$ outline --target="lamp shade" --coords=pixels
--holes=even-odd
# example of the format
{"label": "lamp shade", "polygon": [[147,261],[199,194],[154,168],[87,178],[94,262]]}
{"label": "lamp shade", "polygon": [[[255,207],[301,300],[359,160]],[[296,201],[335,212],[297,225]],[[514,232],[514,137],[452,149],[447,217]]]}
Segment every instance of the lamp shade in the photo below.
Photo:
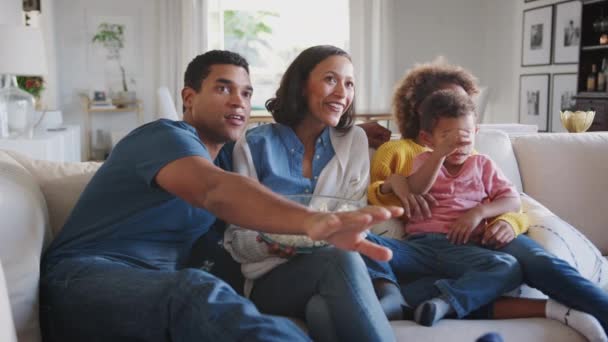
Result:
{"label": "lamp shade", "polygon": [[41,31],[37,29],[21,26],[0,25],[0,74],[18,75],[27,76],[38,76],[45,75],[47,71],[46,57],[42,35]]}

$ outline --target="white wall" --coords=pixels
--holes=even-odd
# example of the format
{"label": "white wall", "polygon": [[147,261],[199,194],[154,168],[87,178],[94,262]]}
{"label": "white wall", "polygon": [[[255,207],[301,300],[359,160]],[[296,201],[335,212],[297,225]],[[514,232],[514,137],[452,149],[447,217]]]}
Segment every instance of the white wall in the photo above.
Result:
{"label": "white wall", "polygon": [[449,62],[461,65],[473,72],[480,79],[480,85],[490,87],[490,96],[484,121],[495,123],[518,122],[519,75],[531,73],[550,73],[577,72],[577,65],[552,65],[540,67],[521,67],[521,46],[523,10],[557,3],[561,0],[539,0],[527,3],[521,0],[399,0],[395,9],[397,37],[397,70],[401,70],[399,77],[416,63],[430,61],[440,54],[447,57]]}
{"label": "white wall", "polygon": [[21,18],[22,4],[22,0],[0,0],[0,25],[20,25],[22,22]]}
{"label": "white wall", "polygon": [[[70,0],[55,0],[54,5],[56,42],[59,76],[59,106],[63,110],[65,121],[84,125],[84,111],[79,94],[98,90],[114,80],[105,79],[108,75],[107,66],[91,63],[97,60],[90,42],[97,29],[90,23],[98,17],[120,17],[133,23],[134,31],[130,33],[134,39],[128,43],[133,54],[130,63],[124,66],[128,74],[136,80],[136,96],[143,101],[145,122],[151,120],[156,109],[155,92],[157,87],[158,41],[157,37],[158,9],[157,1],[147,0],[107,0],[103,1],[89,0],[76,1]],[[92,123],[105,129],[116,130],[130,130],[136,126],[135,114],[106,114],[106,120],[97,120]]]}
{"label": "white wall", "polygon": [[518,63],[521,44],[521,29],[515,30],[519,23],[517,14],[519,1],[485,0],[480,3],[483,8],[482,20],[480,24],[483,32],[483,39],[479,50],[483,65],[483,70],[480,77],[480,83],[490,89],[489,99],[485,114],[485,122],[500,123],[517,122],[517,88],[518,77],[516,69]]}
{"label": "white wall", "polygon": [[479,53],[484,32],[482,28],[483,16],[482,0],[405,0],[396,2],[395,16],[397,41],[396,62],[399,78],[416,63],[428,62],[440,55],[447,57],[450,63],[462,65],[481,78],[484,72],[483,63],[484,57]]}

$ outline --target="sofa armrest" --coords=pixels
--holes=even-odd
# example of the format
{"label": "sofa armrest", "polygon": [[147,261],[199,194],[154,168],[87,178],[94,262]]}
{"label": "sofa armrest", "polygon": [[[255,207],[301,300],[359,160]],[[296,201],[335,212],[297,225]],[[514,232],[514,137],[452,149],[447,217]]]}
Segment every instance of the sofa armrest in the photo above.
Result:
{"label": "sofa armrest", "polygon": [[17,340],[9,301],[8,292],[6,287],[6,283],[2,266],[2,264],[0,261],[0,341],[17,342]]}

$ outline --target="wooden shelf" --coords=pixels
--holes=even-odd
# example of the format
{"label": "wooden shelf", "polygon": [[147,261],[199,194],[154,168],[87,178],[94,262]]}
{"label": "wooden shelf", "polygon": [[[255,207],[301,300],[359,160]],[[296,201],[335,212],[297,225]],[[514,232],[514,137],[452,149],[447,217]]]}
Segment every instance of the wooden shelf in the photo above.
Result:
{"label": "wooden shelf", "polygon": [[596,99],[608,99],[608,93],[606,92],[581,92],[576,95],[572,97],[576,99],[580,98],[589,99],[591,98]]}
{"label": "wooden shelf", "polygon": [[580,49],[584,51],[602,50],[608,50],[608,44],[604,45],[600,45],[590,46],[584,46]]}
{"label": "wooden shelf", "polygon": [[133,106],[117,108],[101,108],[89,107],[88,111],[91,112],[137,112],[139,109],[139,105],[137,106]]}

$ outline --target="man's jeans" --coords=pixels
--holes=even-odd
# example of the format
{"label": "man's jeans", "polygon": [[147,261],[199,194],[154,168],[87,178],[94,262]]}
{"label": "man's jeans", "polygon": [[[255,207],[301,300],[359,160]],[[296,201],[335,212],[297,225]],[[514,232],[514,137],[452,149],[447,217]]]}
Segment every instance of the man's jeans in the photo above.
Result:
{"label": "man's jeans", "polygon": [[103,257],[88,256],[65,259],[43,271],[41,279],[41,322],[45,341],[233,341],[310,341],[309,337],[288,319],[262,315],[250,301],[238,295],[223,281],[199,269],[184,269],[177,271],[168,271],[130,264]]}
{"label": "man's jeans", "polygon": [[445,234],[414,234],[406,240],[398,240],[380,237],[372,234],[368,235],[368,239],[393,250],[393,259],[387,263],[378,262],[364,257],[366,263],[372,279],[382,278],[398,284],[404,283],[422,277],[434,276],[442,278],[424,287],[419,286],[415,293],[410,293],[406,299],[407,303],[413,307],[424,301],[441,295],[448,300],[458,316],[462,317],[493,300],[505,292],[517,287],[521,283],[522,277],[521,270],[515,258],[507,254],[482,248],[472,243],[464,245],[455,245],[450,242]]}
{"label": "man's jeans", "polygon": [[317,250],[310,254],[296,255],[287,262],[280,265],[256,281],[251,296],[252,300],[262,312],[299,318],[306,320],[312,338],[316,341],[391,341],[395,339],[392,329],[377,299],[365,265],[358,253],[344,251],[330,247]]}

